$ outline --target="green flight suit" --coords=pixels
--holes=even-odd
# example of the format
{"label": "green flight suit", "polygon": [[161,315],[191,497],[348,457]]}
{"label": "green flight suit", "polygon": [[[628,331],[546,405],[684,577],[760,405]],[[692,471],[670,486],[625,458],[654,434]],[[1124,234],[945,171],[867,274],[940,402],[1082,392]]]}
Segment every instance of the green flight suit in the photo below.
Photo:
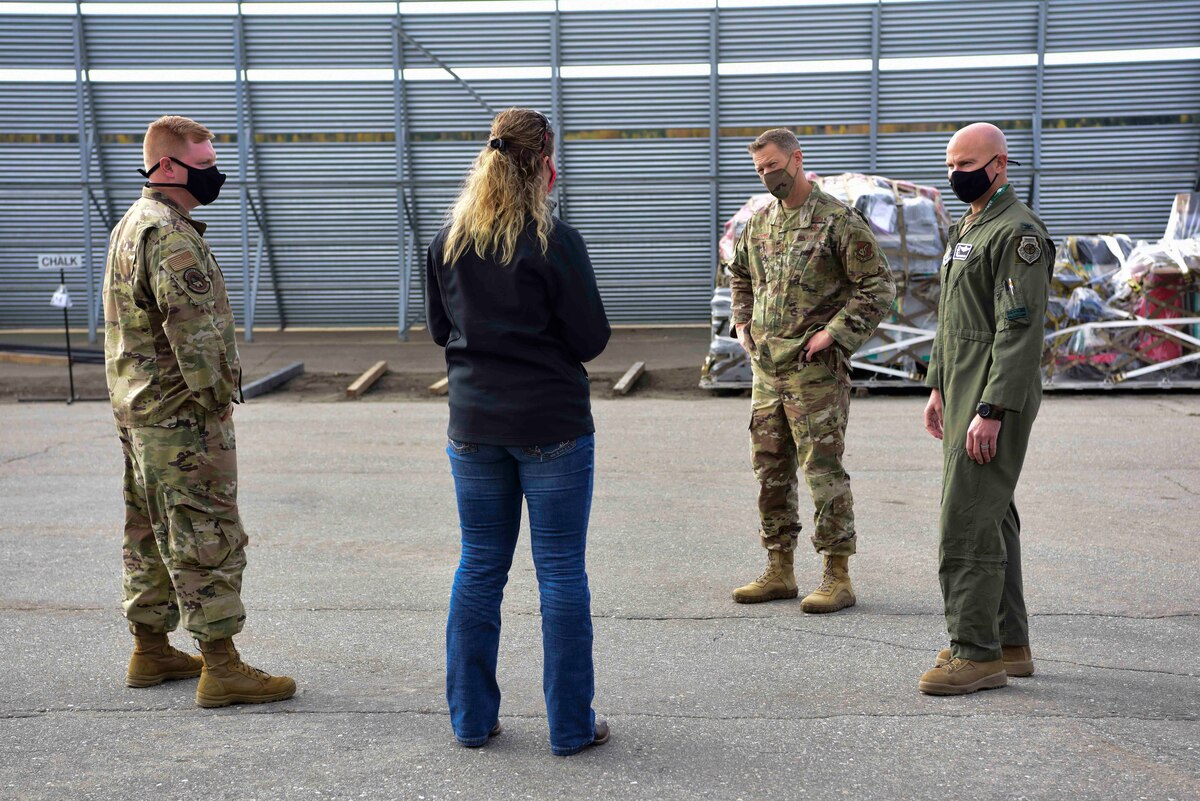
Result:
{"label": "green flight suit", "polygon": [[[1040,368],[1045,314],[1055,247],[1041,220],[1005,185],[974,221],[967,215],[951,228],[942,268],[937,332],[932,349],[926,385],[941,391],[944,406],[943,427],[944,471],[940,521],[939,574],[953,656],[981,662],[1001,659],[1001,645],[1028,645],[1028,628],[1021,581],[1019,516],[1013,498],[1042,394]],[[968,430],[981,400],[1005,410],[993,459],[983,466],[970,459],[965,448]]]}

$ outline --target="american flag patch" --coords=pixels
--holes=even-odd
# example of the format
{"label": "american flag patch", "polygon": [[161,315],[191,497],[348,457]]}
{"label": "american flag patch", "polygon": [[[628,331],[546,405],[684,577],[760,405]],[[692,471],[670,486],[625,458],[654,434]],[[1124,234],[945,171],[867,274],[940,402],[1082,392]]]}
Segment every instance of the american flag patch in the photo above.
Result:
{"label": "american flag patch", "polygon": [[171,256],[167,260],[167,264],[173,270],[178,271],[198,265],[194,255],[190,250],[184,250]]}

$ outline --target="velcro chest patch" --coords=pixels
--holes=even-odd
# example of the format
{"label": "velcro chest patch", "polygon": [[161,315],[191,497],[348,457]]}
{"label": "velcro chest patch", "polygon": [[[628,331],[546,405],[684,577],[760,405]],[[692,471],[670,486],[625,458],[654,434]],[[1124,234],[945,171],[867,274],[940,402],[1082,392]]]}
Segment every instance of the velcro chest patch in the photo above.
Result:
{"label": "velcro chest patch", "polygon": [[967,260],[970,256],[973,249],[973,244],[965,243],[958,243],[954,250],[953,261]]}
{"label": "velcro chest patch", "polygon": [[184,249],[167,257],[166,262],[169,268],[177,273],[197,266],[197,260],[191,250]]}

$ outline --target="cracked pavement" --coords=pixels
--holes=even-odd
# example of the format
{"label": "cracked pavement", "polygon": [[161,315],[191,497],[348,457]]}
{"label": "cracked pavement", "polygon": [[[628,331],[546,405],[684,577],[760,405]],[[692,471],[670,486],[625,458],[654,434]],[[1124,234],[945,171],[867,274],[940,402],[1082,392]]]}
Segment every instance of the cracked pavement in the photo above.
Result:
{"label": "cracked pavement", "polygon": [[[945,642],[936,571],[940,446],[921,430],[922,396],[855,399],[846,452],[860,532],[860,551],[851,564],[860,605],[837,615],[805,616],[796,601],[739,607],[728,592],[761,570],[746,432],[748,399],[597,401],[597,483],[589,555],[596,637],[597,711],[613,723],[612,742],[565,760],[549,755],[542,695],[538,602],[525,534],[507,588],[500,672],[505,732],[481,750],[459,749],[452,740],[443,695],[445,609],[458,546],[453,494],[444,453],[444,403],[300,404],[262,399],[237,410],[243,517],[252,540],[245,586],[249,620],[238,644],[250,663],[297,678],[299,694],[283,704],[201,711],[194,703],[194,680],[134,691],[121,681],[131,643],[120,614],[120,449],[105,405],[0,405],[0,799],[542,799],[590,795],[624,799],[1064,799],[1197,799],[1200,792],[1200,465],[1188,450],[1200,437],[1200,395],[1047,396],[1018,494],[1036,674],[997,691],[950,699],[917,694],[915,682]],[[817,558],[803,549],[795,560],[802,585],[818,580]]]}

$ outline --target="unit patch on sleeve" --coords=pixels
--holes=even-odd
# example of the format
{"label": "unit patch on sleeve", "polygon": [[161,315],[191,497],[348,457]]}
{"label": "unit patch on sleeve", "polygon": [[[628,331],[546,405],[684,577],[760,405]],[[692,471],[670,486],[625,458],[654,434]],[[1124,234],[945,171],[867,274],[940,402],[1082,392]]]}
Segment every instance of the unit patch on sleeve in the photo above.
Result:
{"label": "unit patch on sleeve", "polygon": [[204,294],[208,292],[211,286],[210,282],[199,269],[192,267],[184,272],[182,276],[184,282],[191,291],[197,294]]}
{"label": "unit patch on sleeve", "polygon": [[1042,256],[1041,243],[1037,236],[1021,236],[1017,249],[1017,254],[1019,258],[1029,264],[1033,264]]}
{"label": "unit patch on sleeve", "polygon": [[859,241],[856,246],[854,253],[856,260],[861,263],[869,261],[874,256],[874,247],[872,243],[868,241]]}
{"label": "unit patch on sleeve", "polygon": [[973,249],[973,245],[968,243],[958,243],[955,248],[953,259],[957,261],[960,260],[968,260]]}

